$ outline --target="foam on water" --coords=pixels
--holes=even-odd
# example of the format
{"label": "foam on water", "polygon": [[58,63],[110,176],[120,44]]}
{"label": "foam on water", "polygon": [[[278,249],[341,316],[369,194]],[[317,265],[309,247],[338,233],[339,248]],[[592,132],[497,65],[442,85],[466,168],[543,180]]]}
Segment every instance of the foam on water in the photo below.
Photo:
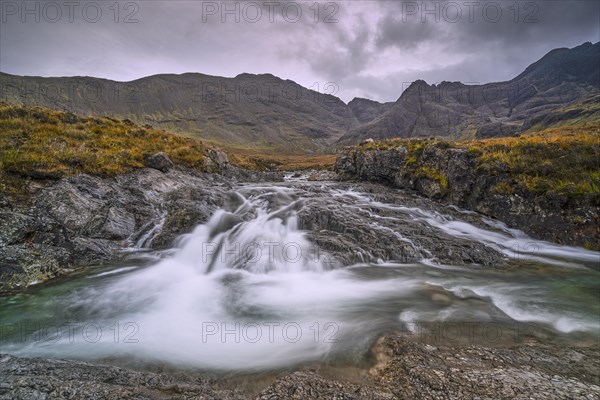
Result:
{"label": "foam on water", "polygon": [[[380,265],[364,264],[333,270],[324,265],[319,252],[298,227],[297,211],[302,207],[302,192],[288,187],[250,186],[232,195],[234,207],[217,210],[209,221],[180,239],[179,246],[148,267],[128,266],[90,276],[85,287],[39,305],[39,313],[52,315],[53,320],[69,323],[67,329],[61,326],[52,340],[31,338],[3,344],[3,351],[23,356],[40,356],[89,360],[122,357],[135,360],[165,362],[178,366],[217,370],[262,370],[279,368],[364,352],[372,338],[384,331],[423,321],[523,321],[544,323],[559,332],[598,332],[600,327],[593,317],[572,307],[561,308],[551,290],[542,288],[541,282],[520,283],[514,275],[499,275],[469,266],[445,266],[430,260],[409,264],[399,264],[391,260],[380,260]],[[425,223],[450,235],[509,249],[512,241],[525,239],[538,246],[537,258],[542,262],[575,263],[597,257],[598,253],[536,241],[521,233],[489,220],[490,231],[436,212],[379,202],[362,193],[332,189],[331,196],[349,202],[348,206],[369,212],[367,223],[374,229],[391,229],[378,224],[378,217],[395,218],[408,214],[418,223]],[[409,239],[398,235],[398,240],[412,244]],[[377,210],[393,211],[381,217]],[[472,298],[478,297],[475,308]]]}

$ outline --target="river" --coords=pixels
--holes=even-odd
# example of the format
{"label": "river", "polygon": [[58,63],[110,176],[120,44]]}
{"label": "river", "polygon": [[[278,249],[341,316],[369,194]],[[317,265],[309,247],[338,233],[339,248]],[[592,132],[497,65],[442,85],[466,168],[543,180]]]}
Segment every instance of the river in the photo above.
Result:
{"label": "river", "polygon": [[[383,196],[346,184],[288,179],[287,183],[241,185],[230,193],[230,200],[206,222],[180,238],[172,249],[160,251],[144,249],[151,237],[131,246],[127,260],[117,265],[95,267],[12,296],[0,298],[2,352],[25,357],[37,356],[146,365],[158,364],[193,370],[240,372],[270,371],[311,364],[360,366],[368,362],[369,350],[377,337],[386,332],[403,331],[427,341],[502,346],[534,336],[553,343],[597,341],[600,334],[600,290],[599,253],[535,240],[500,223],[467,211],[440,205],[419,206],[419,200],[396,190]],[[476,253],[483,247],[498,256],[488,263],[442,261],[460,251]],[[339,237],[356,248],[320,248],[318,242],[328,243]],[[306,220],[318,220],[321,210],[327,210],[331,218],[318,229]],[[382,251],[378,252],[356,232],[368,232]],[[354,251],[354,262],[338,255]],[[404,254],[384,259],[381,254]],[[402,252],[394,251],[402,243]]]}

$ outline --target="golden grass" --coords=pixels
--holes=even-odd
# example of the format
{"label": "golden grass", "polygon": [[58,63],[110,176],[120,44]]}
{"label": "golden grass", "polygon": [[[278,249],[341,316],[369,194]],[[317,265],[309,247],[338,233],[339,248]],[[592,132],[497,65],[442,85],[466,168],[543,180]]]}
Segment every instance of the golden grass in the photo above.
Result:
{"label": "golden grass", "polygon": [[547,193],[551,192],[573,196],[577,196],[600,193],[600,123],[598,121],[581,125],[556,127],[519,136],[450,142],[439,139],[394,139],[377,142],[356,147],[361,150],[391,149],[401,146],[408,150],[406,168],[417,168],[424,149],[428,146],[467,149],[477,159],[477,168],[483,172],[496,175],[503,174],[508,176],[512,182],[503,181],[495,188],[502,193],[512,193],[519,184],[536,193]]}
{"label": "golden grass", "polygon": [[320,170],[331,170],[335,164],[336,156],[331,154],[327,155],[306,156],[298,155],[284,155],[286,154],[276,155],[259,152],[234,152],[230,154],[230,160],[243,168],[251,170],[271,170],[284,171],[307,170],[313,169]]}
{"label": "golden grass", "polygon": [[3,182],[19,177],[58,177],[83,173],[104,176],[112,176],[129,172],[143,167],[144,155],[165,151],[174,163],[201,171],[205,168],[206,147],[200,141],[159,130],[142,128],[128,121],[119,121],[109,118],[79,117],[70,113],[57,112],[39,108],[31,109],[0,104],[0,174]]}

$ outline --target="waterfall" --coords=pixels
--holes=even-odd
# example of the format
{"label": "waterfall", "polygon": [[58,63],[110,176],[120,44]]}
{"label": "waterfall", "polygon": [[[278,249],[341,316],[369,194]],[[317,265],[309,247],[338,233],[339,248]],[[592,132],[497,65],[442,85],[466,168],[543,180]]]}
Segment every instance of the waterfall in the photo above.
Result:
{"label": "waterfall", "polygon": [[[312,186],[309,191],[293,187],[249,185],[232,192],[230,201],[215,212],[209,220],[181,238],[168,254],[149,265],[117,265],[112,270],[88,276],[57,293],[50,287],[17,302],[0,303],[5,324],[31,323],[26,318],[37,318],[16,341],[3,338],[2,351],[17,355],[93,360],[120,359],[165,363],[187,368],[235,371],[270,370],[329,360],[348,362],[366,353],[378,334],[392,330],[442,332],[439,324],[473,324],[510,333],[526,324],[530,334],[599,334],[597,292],[598,270],[586,267],[599,253],[534,240],[495,221],[480,218],[478,226],[457,217],[420,207],[387,203],[366,193],[326,186]],[[299,227],[299,219],[311,200],[337,207],[349,219],[344,238],[354,238],[353,229],[362,229],[400,245],[409,246],[428,259],[402,263],[397,260],[370,259],[363,243],[364,262],[333,269],[324,260],[325,255]],[[484,268],[480,265],[444,265],[435,259],[436,249],[423,247],[430,242],[419,236],[437,234],[461,245],[474,244],[496,248],[506,256],[515,240],[532,245],[538,252],[526,259],[499,259],[503,266],[519,264],[517,269]],[[142,229],[135,242],[140,249],[148,245],[164,224],[166,213]]]}

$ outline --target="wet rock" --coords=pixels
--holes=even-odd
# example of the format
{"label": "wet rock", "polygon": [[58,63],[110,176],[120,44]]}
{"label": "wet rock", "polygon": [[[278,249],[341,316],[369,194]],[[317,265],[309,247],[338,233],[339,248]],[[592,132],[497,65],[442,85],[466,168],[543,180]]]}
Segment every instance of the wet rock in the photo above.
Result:
{"label": "wet rock", "polygon": [[[190,232],[197,224],[205,221],[222,199],[223,188],[230,187],[228,179],[205,174],[200,175],[186,171],[174,169],[164,173],[154,169],[145,169],[134,173],[107,179],[83,175],[66,178],[54,183],[47,183],[31,195],[30,206],[23,206],[18,212],[5,209],[0,210],[0,291],[22,288],[34,281],[44,281],[86,266],[119,260],[127,254],[121,250],[132,245],[154,227],[153,221],[159,221],[165,215],[166,221],[159,245],[169,246],[178,235]],[[152,236],[144,244],[152,244]]]}
{"label": "wet rock", "polygon": [[[318,171],[314,170],[312,170],[308,172],[308,176],[307,180],[312,182],[317,181],[334,181],[338,179],[338,177],[336,173],[332,171],[322,170]],[[300,176],[293,176],[297,174],[295,174],[291,177],[296,177],[296,178],[301,176],[302,175],[298,174]]]}
{"label": "wet rock", "polygon": [[210,217],[219,206],[224,203],[225,199],[223,192],[198,188],[191,188],[188,187],[176,190],[168,194],[165,199],[165,203],[166,218],[163,227],[154,240],[153,244],[155,248],[166,248],[171,246],[176,238],[183,233],[191,232],[198,225],[207,222]]}
{"label": "wet rock", "polygon": [[[450,264],[471,264],[492,265],[500,262],[503,256],[499,252],[480,243],[447,234],[440,230],[434,229],[424,221],[416,222],[410,213],[400,212],[375,205],[356,207],[342,198],[332,199],[326,192],[320,196],[315,193],[314,197],[305,200],[303,206],[298,212],[298,222],[300,229],[308,231],[308,236],[317,246],[327,265],[332,267],[357,263],[371,262],[376,263],[380,260],[408,263],[435,257],[440,262]],[[403,193],[388,191],[381,185],[367,185],[354,188],[359,191],[380,193],[381,201],[393,204],[435,209],[435,203],[425,199],[414,199]],[[384,218],[369,219],[371,210]]]}
{"label": "wet rock", "polygon": [[107,212],[99,214],[92,219],[83,229],[87,236],[94,238],[102,238],[114,240],[121,240],[126,239],[134,233],[136,221],[134,215],[126,210],[122,206],[113,206],[109,207]]}
{"label": "wet rock", "polygon": [[167,172],[174,167],[174,164],[167,155],[167,154],[163,152],[159,152],[151,155],[144,155],[144,165],[149,168],[153,168],[162,172]]}
{"label": "wet rock", "polygon": [[14,244],[0,247],[0,292],[6,291],[17,288],[24,288],[34,283],[39,283],[58,276],[64,273],[70,258],[70,254],[68,250],[60,247],[50,246],[39,244]]}
{"label": "wet rock", "polygon": [[[536,195],[523,186],[515,185],[510,176],[502,166],[497,166],[494,172],[477,168],[475,156],[464,149],[447,148],[443,146],[430,145],[425,147],[418,160],[406,160],[406,150],[402,147],[384,150],[365,150],[360,147],[344,149],[338,157],[334,169],[341,179],[355,179],[372,182],[380,182],[401,189],[413,190],[428,198],[470,209],[502,221],[512,227],[520,229],[536,238],[570,245],[583,246],[600,241],[600,232],[597,228],[597,223],[600,219],[600,207],[591,197],[568,201],[563,197],[550,194],[546,196]],[[500,193],[496,188],[502,183],[515,188],[515,193],[511,194]]]}
{"label": "wet rock", "polygon": [[[573,349],[557,346],[524,343],[511,348],[495,348],[480,346],[451,346],[447,344],[436,344],[432,346],[417,337],[410,337],[389,335],[381,339],[375,347],[380,362],[371,372],[375,380],[395,394],[396,398],[429,399],[540,399],[586,399],[597,398],[600,394],[597,356],[599,352],[598,347]],[[578,363],[572,363],[573,352],[580,357]]]}
{"label": "wet rock", "polygon": [[77,237],[72,240],[72,249],[74,261],[73,264],[77,266],[99,264],[120,258],[119,255],[119,251],[123,248],[119,243],[105,239]]}
{"label": "wet rock", "polygon": [[0,355],[0,374],[2,378],[0,385],[0,399],[64,399],[69,398],[92,399],[191,399],[206,398],[231,400],[244,398],[239,391],[214,388],[210,386],[209,380],[184,375],[176,376],[146,372],[141,372],[113,366],[97,365],[82,362],[59,360],[17,358],[7,355]]}
{"label": "wet rock", "polygon": [[528,342],[506,347],[496,347],[476,345],[450,345],[446,343],[430,343],[417,335],[401,335],[389,334],[379,339],[372,348],[374,365],[349,379],[343,374],[324,373],[320,369],[308,368],[279,373],[277,377],[252,392],[231,384],[225,384],[227,377],[210,379],[198,374],[182,372],[161,373],[133,370],[121,367],[65,360],[29,359],[0,354],[0,399],[27,398],[71,398],[102,399],[106,398],[185,399],[199,398],[222,399],[295,399],[310,400],[333,399],[416,399],[421,400],[508,399],[597,399],[600,395],[600,350],[597,345],[576,347],[540,344],[536,342]]}
{"label": "wet rock", "polygon": [[0,245],[5,245],[14,243],[22,240],[27,236],[35,232],[36,226],[35,220],[31,217],[23,214],[10,211],[0,211],[0,226],[2,226],[2,230],[0,230]]}
{"label": "wet rock", "polygon": [[361,385],[325,378],[316,373],[309,371],[300,371],[288,375],[279,379],[258,395],[255,400],[293,400],[324,399],[365,400],[390,400],[396,398],[388,390]]}

